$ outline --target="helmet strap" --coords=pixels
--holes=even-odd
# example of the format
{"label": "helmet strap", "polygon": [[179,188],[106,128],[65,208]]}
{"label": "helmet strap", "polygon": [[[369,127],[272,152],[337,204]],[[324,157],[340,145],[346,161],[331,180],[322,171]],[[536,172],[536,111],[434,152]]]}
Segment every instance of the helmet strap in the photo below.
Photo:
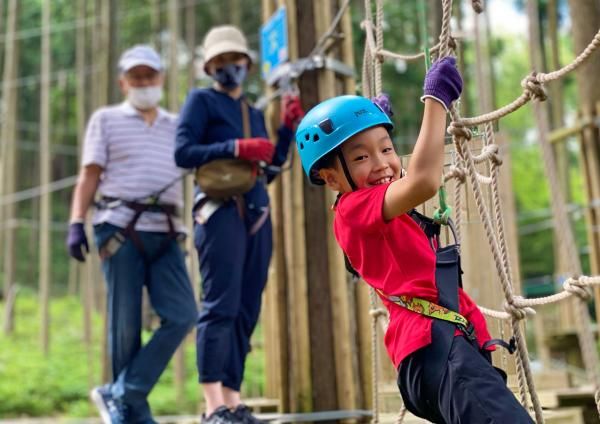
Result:
{"label": "helmet strap", "polygon": [[342,166],[343,171],[348,182],[352,190],[352,191],[356,191],[357,187],[352,178],[349,171],[347,164],[343,155],[341,147],[337,149],[337,151],[338,157]]}

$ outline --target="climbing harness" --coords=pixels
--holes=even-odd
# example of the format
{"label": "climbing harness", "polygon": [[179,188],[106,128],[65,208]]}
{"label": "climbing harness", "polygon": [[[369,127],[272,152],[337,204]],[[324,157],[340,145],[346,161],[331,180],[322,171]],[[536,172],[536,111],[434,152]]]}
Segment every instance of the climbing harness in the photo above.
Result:
{"label": "climbing harness", "polygon": [[[185,235],[176,231],[172,218],[179,216],[177,206],[172,204],[160,202],[160,196],[175,184],[186,176],[190,172],[184,172],[157,191],[147,196],[131,200],[108,196],[103,196],[94,205],[98,210],[113,209],[120,207],[126,207],[130,209],[134,212],[133,216],[125,227],[118,230],[110,237],[99,248],[100,255],[102,259],[106,259],[115,254],[120,247],[125,243],[127,239],[130,239],[142,256],[147,266],[149,266],[165,253],[172,241],[182,241],[185,237]],[[162,243],[153,255],[148,255],[144,246],[137,233],[135,226],[143,213],[161,213],[165,215],[167,221],[168,229],[166,236]]]}

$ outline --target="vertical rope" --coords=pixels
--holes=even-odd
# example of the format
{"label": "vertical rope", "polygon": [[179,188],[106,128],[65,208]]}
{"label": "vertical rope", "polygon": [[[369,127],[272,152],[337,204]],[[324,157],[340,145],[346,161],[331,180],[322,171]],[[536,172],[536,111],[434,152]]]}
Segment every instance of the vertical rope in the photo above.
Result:
{"label": "vertical rope", "polygon": [[439,41],[440,41],[439,48],[438,60],[444,57],[449,55],[450,51],[449,47],[450,43],[450,25],[452,6],[452,0],[442,0],[443,13],[442,18],[442,24],[440,32]]}
{"label": "vertical rope", "polygon": [[[455,219],[454,219],[456,234],[456,242],[460,250],[462,238],[461,234],[462,218],[462,188],[464,180],[461,178],[455,178],[454,195],[454,201]],[[463,162],[462,158],[458,152],[455,152],[453,161],[455,168],[459,170],[463,168]]]}
{"label": "vertical rope", "polygon": [[[379,53],[383,48],[383,21],[384,17],[383,6],[383,0],[376,0],[376,49]],[[382,59],[380,55],[376,54],[372,58],[374,61],[375,92],[376,96],[382,94]]]}
{"label": "vertical rope", "polygon": [[406,407],[403,403],[402,405],[397,418],[395,424],[402,424],[404,421],[405,416],[407,411]]}
{"label": "vertical rope", "polygon": [[373,288],[369,287],[369,292],[371,312],[371,334],[372,366],[372,393],[373,415],[372,423],[375,424],[379,423],[379,401],[378,390],[379,368],[379,353],[377,337],[377,325],[378,321],[377,306],[377,297]]}
{"label": "vertical rope", "polygon": [[[491,219],[483,201],[481,187],[476,175],[476,170],[472,154],[464,137],[460,136],[458,142],[462,144],[462,150],[464,153],[474,195],[479,214],[485,229],[489,244],[493,255],[503,291],[507,302],[506,306],[513,316],[512,321],[513,331],[517,344],[522,370],[519,374],[520,389],[523,397],[524,386],[523,375],[533,404],[536,417],[536,421],[540,424],[544,422],[543,416],[539,399],[535,390],[535,385],[532,376],[529,361],[526,355],[527,349],[522,336],[521,330],[518,324],[517,315],[523,312],[514,306],[514,296],[512,290],[512,285],[503,263],[497,239],[491,225]],[[454,122],[458,122],[459,118],[456,105],[453,105],[452,112]],[[519,368],[519,361],[517,361],[517,368]]]}
{"label": "vertical rope", "polygon": [[369,52],[369,49],[366,45],[363,53],[362,76],[362,92],[363,96],[368,97],[372,97],[372,89],[371,78],[372,74],[371,71],[371,67],[369,64],[371,60],[371,56]]}

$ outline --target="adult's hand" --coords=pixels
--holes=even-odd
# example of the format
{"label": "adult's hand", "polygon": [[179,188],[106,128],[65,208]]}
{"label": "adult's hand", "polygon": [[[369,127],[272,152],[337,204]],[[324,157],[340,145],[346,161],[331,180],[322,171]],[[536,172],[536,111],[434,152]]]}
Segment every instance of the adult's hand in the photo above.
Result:
{"label": "adult's hand", "polygon": [[68,251],[70,256],[79,261],[84,263],[85,259],[84,248],[86,253],[89,253],[89,247],[87,238],[85,233],[84,224],[80,222],[76,222],[69,225],[68,233],[66,242]]}
{"label": "adult's hand", "polygon": [[273,157],[275,146],[267,138],[244,138],[236,140],[236,152],[235,156],[241,159],[255,162],[262,161],[269,163],[271,163]]}
{"label": "adult's hand", "polygon": [[304,117],[305,113],[301,105],[300,99],[297,95],[287,94],[283,94],[281,102],[281,123],[290,130],[294,131],[301,120]]}

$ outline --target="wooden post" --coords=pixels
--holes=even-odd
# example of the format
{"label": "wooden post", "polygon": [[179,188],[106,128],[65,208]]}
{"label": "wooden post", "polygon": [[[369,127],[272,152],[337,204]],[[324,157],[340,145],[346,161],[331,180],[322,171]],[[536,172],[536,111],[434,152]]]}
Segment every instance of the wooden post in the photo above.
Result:
{"label": "wooden post", "polygon": [[[596,205],[585,210],[588,229],[588,242],[590,246],[590,261],[592,273],[596,274],[600,273],[600,233],[598,229],[600,225],[600,206],[597,201],[600,197],[600,136],[597,130],[588,129],[583,131],[580,141],[581,153],[586,190],[586,199],[588,203],[594,201]],[[575,51],[582,51],[593,37],[597,31],[600,18],[600,5],[594,0],[569,0],[569,8],[571,17]],[[576,72],[579,98],[583,117],[600,116],[600,87],[597,83],[597,76],[600,72],[600,56],[596,54],[591,56]],[[596,320],[600,321],[600,288],[595,286],[594,291],[596,302]]]}
{"label": "wooden post", "polygon": [[[341,253],[333,238],[329,206],[334,200],[323,188],[308,185],[294,145],[291,154],[296,155],[291,170],[280,177],[281,182],[271,187],[275,247],[269,283],[265,297],[264,319],[267,360],[267,388],[270,395],[279,393],[282,407],[293,412],[330,409],[354,409],[362,397],[359,375],[359,356],[353,344],[357,337],[356,318],[353,313],[355,302],[355,286],[347,281]],[[311,0],[287,0],[289,46],[290,60],[309,56],[317,40],[328,28],[341,3],[336,0],[321,1]],[[327,69],[304,73],[299,82],[300,95],[305,110],[329,97],[354,90],[353,78],[340,78]],[[342,42],[331,50],[351,67],[353,62],[350,15],[347,11],[341,22]],[[276,9],[275,1],[263,0],[263,21],[269,18]],[[272,128],[279,126],[276,102],[266,111]]]}
{"label": "wooden post", "polygon": [[[51,7],[50,0],[43,0],[42,5],[42,41],[40,111],[40,183],[42,187],[48,185],[51,179],[50,124],[50,83],[51,61],[50,31]],[[40,212],[39,245],[40,250],[39,263],[39,290],[41,313],[41,343],[43,352],[47,356],[49,349],[49,343],[50,317],[49,304],[51,272],[50,261],[50,241],[51,197],[49,192],[43,192],[40,197],[41,208]]]}
{"label": "wooden post", "polygon": [[[168,102],[170,111],[174,112],[179,109],[178,80],[178,45],[180,29],[179,26],[179,0],[168,0],[168,13],[167,18],[170,38],[169,41],[169,60],[167,80],[168,84]],[[185,400],[185,378],[186,374],[185,365],[185,343],[182,343],[176,351],[174,361],[174,369],[175,377],[174,381],[176,390],[176,403],[182,408]]]}
{"label": "wooden post", "polygon": [[[286,256],[284,250],[284,225],[283,186],[290,184],[290,172],[286,172],[270,185],[269,190],[271,201],[271,216],[273,228],[273,254],[267,287],[264,294],[264,305],[261,315],[264,336],[266,381],[265,388],[266,397],[279,399],[279,411],[290,411],[290,391],[288,330],[289,320],[288,297],[288,278],[286,266]],[[295,8],[295,1],[285,2],[281,0],[276,3],[271,0],[262,0],[262,22],[266,22],[275,11],[277,7],[287,6],[288,14],[288,38],[289,42],[288,53],[291,61],[297,58],[297,46],[293,37],[295,25],[295,16],[292,12]],[[265,118],[270,134],[274,134],[279,124],[279,110],[277,102],[273,102],[265,111]],[[266,87],[264,95],[268,96],[273,93],[272,87]]]}
{"label": "wooden post", "polygon": [[[5,44],[5,52],[3,78],[2,112],[4,117],[1,127],[1,137],[3,149],[2,162],[3,167],[0,171],[0,189],[3,194],[14,193],[16,186],[15,178],[17,154],[16,144],[17,130],[16,126],[18,96],[17,87],[11,82],[17,78],[19,66],[19,42],[15,35],[18,25],[19,6],[20,2],[16,0],[10,0],[8,4],[8,11]],[[8,203],[0,208],[3,212],[0,218],[0,224],[3,228],[4,238],[4,294],[6,298],[14,282],[15,272],[14,225],[13,221],[16,207],[14,203]],[[4,323],[4,330],[6,334],[11,333],[13,328],[13,316],[8,316]]]}
{"label": "wooden post", "polygon": [[[304,232],[306,239],[305,245],[307,261],[305,271],[308,284],[307,289],[309,316],[310,346],[313,410],[336,409],[337,397],[337,383],[334,369],[329,364],[334,355],[331,305],[331,265],[328,260],[328,246],[323,244],[323,235],[330,233],[326,213],[328,206],[323,188],[304,184],[303,191],[303,206],[305,215]],[[319,37],[319,33],[324,31],[324,20],[330,16],[331,0],[314,1],[310,0],[300,0],[298,4],[297,14],[298,26],[302,31],[298,36],[299,56],[305,57],[309,55]],[[305,73],[300,79],[299,84],[303,105],[308,109],[333,94],[333,75],[327,71]]]}

